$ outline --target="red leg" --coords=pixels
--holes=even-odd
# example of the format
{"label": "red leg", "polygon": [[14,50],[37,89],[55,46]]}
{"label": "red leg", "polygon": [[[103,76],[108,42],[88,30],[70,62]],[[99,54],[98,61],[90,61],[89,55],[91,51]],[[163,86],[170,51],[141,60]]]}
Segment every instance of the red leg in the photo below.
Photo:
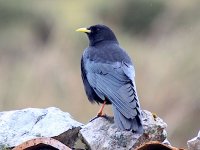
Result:
{"label": "red leg", "polygon": [[98,117],[103,116],[104,116],[103,111],[104,107],[106,103],[106,102],[105,100],[99,111],[97,115]]}

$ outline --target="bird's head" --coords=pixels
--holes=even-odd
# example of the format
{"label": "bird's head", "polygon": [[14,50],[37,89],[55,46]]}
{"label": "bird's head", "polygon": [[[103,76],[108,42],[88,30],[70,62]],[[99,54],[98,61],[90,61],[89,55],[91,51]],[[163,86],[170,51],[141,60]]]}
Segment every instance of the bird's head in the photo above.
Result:
{"label": "bird's head", "polygon": [[94,45],[103,41],[110,41],[115,42],[119,43],[118,42],[112,30],[108,27],[104,25],[95,25],[91,26],[87,28],[80,28],[75,31],[82,32],[86,33],[88,37],[90,42],[90,46],[94,46]]}

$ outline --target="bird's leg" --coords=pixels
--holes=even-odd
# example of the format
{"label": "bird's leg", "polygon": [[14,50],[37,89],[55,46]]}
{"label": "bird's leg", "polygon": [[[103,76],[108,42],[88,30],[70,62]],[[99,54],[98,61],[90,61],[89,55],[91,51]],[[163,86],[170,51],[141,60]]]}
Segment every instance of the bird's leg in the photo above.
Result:
{"label": "bird's leg", "polygon": [[104,102],[99,111],[97,115],[99,117],[105,116],[105,114],[103,114],[103,110],[106,103],[106,100],[104,100]]}
{"label": "bird's leg", "polygon": [[91,122],[99,117],[103,117],[105,118],[109,117],[105,114],[103,114],[103,110],[106,103],[106,100],[104,100],[104,102],[99,111],[97,114],[97,116],[91,119],[90,122]]}

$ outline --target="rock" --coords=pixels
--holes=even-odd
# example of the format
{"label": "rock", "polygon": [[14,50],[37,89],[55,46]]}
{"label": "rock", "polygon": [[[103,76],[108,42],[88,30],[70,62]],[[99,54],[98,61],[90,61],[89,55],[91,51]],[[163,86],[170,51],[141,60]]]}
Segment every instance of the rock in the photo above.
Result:
{"label": "rock", "polygon": [[[84,125],[72,119],[69,113],[63,112],[58,108],[50,107],[51,108],[43,109],[29,108],[21,110],[2,112],[0,112],[0,149],[7,148],[11,148],[21,144],[23,145],[17,147],[30,146],[35,146],[34,141],[36,142],[42,140],[43,144],[48,143],[48,138],[53,138],[61,142],[71,148],[76,147],[74,142],[80,141],[78,143],[83,145],[79,148],[83,148],[86,145],[88,149],[97,150],[113,150],[117,149],[124,150],[135,148],[143,143],[154,140],[162,142],[166,139],[166,133],[165,129],[167,125],[162,120],[151,113],[147,111],[142,111],[142,120],[144,128],[144,135],[136,134],[130,131],[122,131],[118,129],[115,125],[112,117],[107,117],[105,118],[101,117],[93,120],[86,125]],[[81,139],[84,143],[80,143]],[[27,144],[30,139],[30,144]]]}
{"label": "rock", "polygon": [[70,147],[72,147],[75,141],[78,136],[78,133],[80,129],[83,124],[80,123],[72,119],[71,115],[67,112],[63,112],[59,109],[57,108],[52,107],[45,109],[29,108],[21,110],[9,111],[4,112],[0,112],[0,149],[4,147],[13,147],[18,145],[28,140],[39,137],[53,137],[58,140]]}
{"label": "rock", "polygon": [[192,139],[187,142],[188,148],[188,150],[200,150],[200,130],[198,134],[197,136],[198,137],[196,137]]}
{"label": "rock", "polygon": [[167,138],[161,143],[166,145],[168,146],[171,146],[171,144]]}
{"label": "rock", "polygon": [[81,128],[80,132],[80,136],[83,142],[87,145],[89,149],[94,150],[125,150],[134,148],[142,144],[143,143],[150,141],[158,141],[163,142],[166,138],[166,133],[165,129],[167,126],[165,122],[161,119],[157,117],[155,117],[149,112],[144,110],[142,113],[142,120],[144,128],[144,133],[143,135],[132,133],[134,132],[128,131],[121,131],[114,125],[113,118],[108,117],[106,118],[102,117],[95,119],[86,125]]}
{"label": "rock", "polygon": [[157,141],[152,141],[145,143],[135,149],[136,150],[183,150],[185,149],[180,149],[175,147],[169,146],[165,144],[161,143]]}
{"label": "rock", "polygon": [[59,141],[52,138],[42,137],[44,138],[38,138],[29,140],[13,148],[12,150],[56,150],[54,149],[63,150],[73,150],[71,149]]}

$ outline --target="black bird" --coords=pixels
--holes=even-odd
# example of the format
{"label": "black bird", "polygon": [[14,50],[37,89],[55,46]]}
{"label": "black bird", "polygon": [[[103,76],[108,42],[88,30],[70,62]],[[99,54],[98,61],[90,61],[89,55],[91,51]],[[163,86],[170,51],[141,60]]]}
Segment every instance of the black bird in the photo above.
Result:
{"label": "black bird", "polygon": [[114,120],[117,127],[123,130],[131,130],[137,133],[143,133],[143,127],[141,121],[141,111],[134,78],[135,76],[135,70],[130,58],[124,50],[120,46],[115,35],[114,34],[111,29],[104,25],[95,25],[88,28],[82,28],[75,30],[77,31],[86,33],[89,39],[89,45],[84,51],[81,61],[81,69],[82,77],[86,94],[90,102],[103,103],[102,107],[99,112],[97,116],[101,116],[105,104],[112,104],[113,111],[114,115]]}

